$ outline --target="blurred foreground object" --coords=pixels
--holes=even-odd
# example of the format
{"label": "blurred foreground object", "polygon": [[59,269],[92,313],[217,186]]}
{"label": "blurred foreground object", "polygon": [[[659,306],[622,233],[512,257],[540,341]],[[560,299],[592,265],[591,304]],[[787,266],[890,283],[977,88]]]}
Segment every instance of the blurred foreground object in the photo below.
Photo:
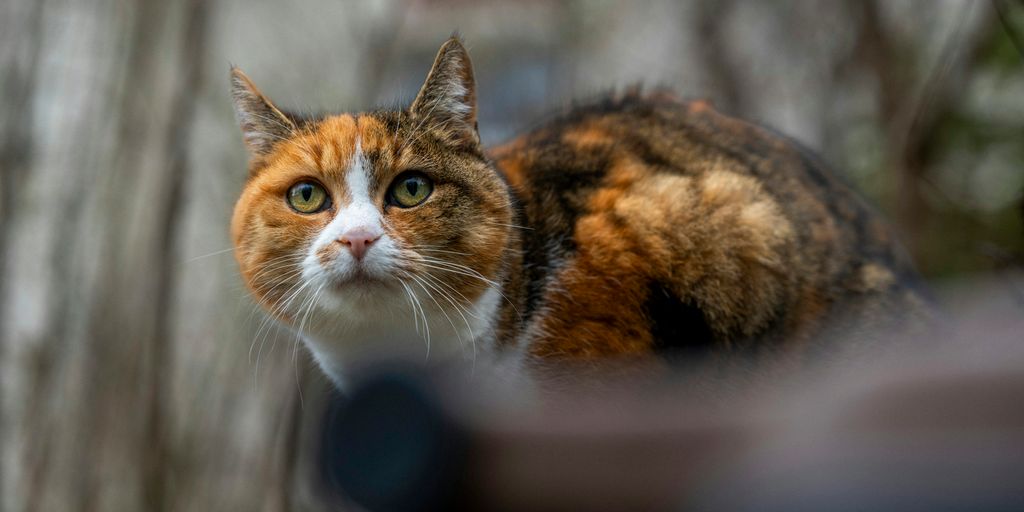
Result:
{"label": "blurred foreground object", "polygon": [[325,425],[325,471],[330,485],[370,510],[580,510],[603,511],[650,510],[1024,510],[1024,319],[985,316],[947,327],[942,340],[908,340],[877,354],[769,384],[755,383],[739,393],[728,390],[728,378],[708,386],[687,378],[672,378],[658,384],[612,386],[597,393],[585,391],[562,393],[539,400],[514,399],[478,382],[486,379],[454,372],[426,374],[388,368],[372,374],[354,387],[348,400],[336,403]]}

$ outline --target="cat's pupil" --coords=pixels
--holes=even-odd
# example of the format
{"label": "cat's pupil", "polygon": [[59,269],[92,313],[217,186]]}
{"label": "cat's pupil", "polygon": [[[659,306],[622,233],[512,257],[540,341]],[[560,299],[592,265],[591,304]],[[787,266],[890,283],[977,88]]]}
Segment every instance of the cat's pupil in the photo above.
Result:
{"label": "cat's pupil", "polygon": [[418,181],[411,179],[405,182],[407,191],[409,195],[414,197],[416,196],[416,192],[418,188]]}
{"label": "cat's pupil", "polygon": [[304,201],[309,201],[312,195],[312,186],[308,185],[304,185],[301,190],[301,194],[303,198]]}

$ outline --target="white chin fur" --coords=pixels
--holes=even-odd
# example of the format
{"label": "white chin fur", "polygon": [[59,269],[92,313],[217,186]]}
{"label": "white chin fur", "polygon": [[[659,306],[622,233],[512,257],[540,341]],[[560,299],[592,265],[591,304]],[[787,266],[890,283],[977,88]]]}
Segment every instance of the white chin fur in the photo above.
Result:
{"label": "white chin fur", "polygon": [[[389,358],[405,359],[416,362],[444,361],[456,358],[473,361],[482,356],[491,354],[493,321],[501,295],[493,288],[484,293],[468,310],[460,315],[454,308],[440,308],[421,290],[412,303],[403,288],[398,285],[360,293],[360,298],[339,292],[323,293],[306,318],[300,334],[321,368],[339,387],[343,387],[345,368],[359,361]],[[438,296],[438,304],[447,305]]]}

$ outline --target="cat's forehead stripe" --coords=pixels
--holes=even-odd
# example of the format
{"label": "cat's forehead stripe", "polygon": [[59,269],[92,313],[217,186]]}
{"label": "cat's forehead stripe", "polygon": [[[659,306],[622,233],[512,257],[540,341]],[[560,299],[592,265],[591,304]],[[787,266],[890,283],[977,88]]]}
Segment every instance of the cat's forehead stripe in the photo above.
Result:
{"label": "cat's forehead stripe", "polygon": [[369,180],[367,175],[368,167],[362,147],[361,135],[356,135],[355,145],[353,156],[346,168],[344,176],[345,187],[344,200],[345,204],[351,204],[365,197],[368,199],[369,189]]}
{"label": "cat's forehead stripe", "polygon": [[330,173],[344,170],[352,158],[355,147],[355,138],[357,131],[355,119],[349,115],[338,115],[326,118],[318,125],[314,137],[317,148],[313,153],[320,154],[317,163],[319,170],[325,173]]}
{"label": "cat's forehead stripe", "polygon": [[[382,135],[383,125],[372,117],[361,116],[354,118],[354,130],[344,135],[353,137],[352,141],[345,144],[351,148],[349,159],[345,163],[340,163],[335,167],[343,174],[344,191],[342,200],[346,203],[352,203],[364,198],[368,201],[373,192],[371,184],[375,181],[374,171],[369,158],[370,154],[379,152],[381,146],[386,140]],[[369,145],[370,151],[366,151]]]}
{"label": "cat's forehead stripe", "polygon": [[315,161],[319,170],[327,174],[344,174],[353,162],[357,143],[366,155],[379,153],[384,150],[388,140],[386,126],[374,117],[364,115],[358,116],[343,114],[326,118],[318,124],[313,134],[313,144],[305,149]]}

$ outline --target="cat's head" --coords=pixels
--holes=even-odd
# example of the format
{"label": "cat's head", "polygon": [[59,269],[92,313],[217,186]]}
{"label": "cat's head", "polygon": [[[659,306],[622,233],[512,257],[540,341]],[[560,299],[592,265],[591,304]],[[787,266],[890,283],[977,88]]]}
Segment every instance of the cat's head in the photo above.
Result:
{"label": "cat's head", "polygon": [[423,86],[409,108],[303,119],[277,108],[239,69],[232,69],[232,91],[236,112],[250,156],[250,173],[233,215],[232,234],[241,274],[257,301],[278,319],[301,331],[319,362],[336,378],[343,358],[358,350],[426,350],[428,329],[436,346],[461,344],[465,351],[486,326],[500,295],[495,283],[502,278],[503,256],[511,236],[512,213],[507,185],[484,156],[476,126],[476,94],[471,64],[464,46],[454,37],[442,46]]}

